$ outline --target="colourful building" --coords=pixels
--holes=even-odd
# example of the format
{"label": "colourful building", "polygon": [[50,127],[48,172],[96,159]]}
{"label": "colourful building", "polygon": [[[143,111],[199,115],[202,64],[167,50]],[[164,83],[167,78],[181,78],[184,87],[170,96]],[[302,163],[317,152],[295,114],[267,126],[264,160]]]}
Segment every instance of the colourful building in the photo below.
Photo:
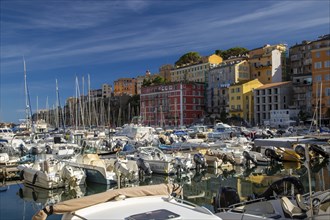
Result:
{"label": "colourful building", "polygon": [[257,79],[264,84],[269,83],[279,82],[283,81],[286,77],[286,45],[281,44],[275,45],[268,45],[268,44],[263,47],[257,48],[249,51],[249,59],[251,75],[251,79],[259,78]]}
{"label": "colourful building", "polygon": [[242,81],[229,87],[229,105],[230,107],[229,112],[229,116],[232,117],[238,117],[243,119],[250,123],[254,121],[253,115],[254,117],[254,95],[253,93],[254,89],[255,89],[260,87],[264,85],[257,79],[253,79],[255,80],[247,81]]}
{"label": "colourful building", "polygon": [[213,54],[213,55],[205,57],[202,58],[201,61],[196,63],[182,66],[178,67],[175,69],[171,71],[171,82],[198,82],[205,83],[207,79],[207,72],[212,68],[218,65],[222,62],[222,58],[220,56]]}
{"label": "colourful building", "polygon": [[167,126],[172,126],[176,127],[180,126],[189,125],[195,122],[204,116],[204,95],[205,85],[202,83],[172,83],[168,84],[150,86],[141,88],[140,103],[140,113],[144,124],[150,126],[158,126],[162,127]]}
{"label": "colourful building", "polygon": [[317,40],[311,41],[304,40],[302,43],[295,45],[289,48],[290,53],[289,54],[290,70],[292,78],[294,94],[293,100],[293,104],[292,108],[301,110],[310,117],[312,117],[314,110],[311,103],[313,89],[312,84],[312,50],[316,49],[330,45],[330,35],[326,35],[324,36],[320,36]]}
{"label": "colourful building", "polygon": [[318,116],[317,119],[320,119],[320,116],[329,123],[330,113],[330,45],[325,45],[325,44],[317,48],[312,50],[312,71],[313,83],[312,102],[316,115]]}
{"label": "colourful building", "polygon": [[233,57],[229,59],[224,61],[216,67],[209,70],[208,75],[207,101],[207,112],[214,115],[219,117],[221,112],[227,112],[228,114],[229,108],[229,98],[228,87],[233,84],[237,83],[241,81],[246,81],[250,80],[250,71],[249,64],[247,61],[247,56],[241,56],[237,57]]}
{"label": "colourful building", "polygon": [[114,96],[118,96],[126,94],[127,95],[134,95],[137,93],[136,90],[136,79],[134,78],[121,78],[115,81],[114,82]]}

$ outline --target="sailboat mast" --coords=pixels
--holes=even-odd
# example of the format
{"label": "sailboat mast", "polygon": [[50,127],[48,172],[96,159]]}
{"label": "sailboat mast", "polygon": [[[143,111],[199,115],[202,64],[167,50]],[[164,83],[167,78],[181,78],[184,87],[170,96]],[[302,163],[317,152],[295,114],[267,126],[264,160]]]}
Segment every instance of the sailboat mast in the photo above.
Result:
{"label": "sailboat mast", "polygon": [[322,108],[322,82],[320,82],[320,97],[319,104],[320,102],[319,107],[319,128],[321,132],[321,122]]}
{"label": "sailboat mast", "polygon": [[88,108],[89,122],[89,126],[91,130],[92,119],[91,118],[91,106],[90,91],[90,76],[88,73]]}
{"label": "sailboat mast", "polygon": [[27,82],[26,65],[24,57],[23,56],[24,70],[24,81],[25,97],[25,106],[26,122],[26,129],[30,128],[29,127],[30,122],[28,121],[30,120],[29,115],[29,108],[28,95]]}

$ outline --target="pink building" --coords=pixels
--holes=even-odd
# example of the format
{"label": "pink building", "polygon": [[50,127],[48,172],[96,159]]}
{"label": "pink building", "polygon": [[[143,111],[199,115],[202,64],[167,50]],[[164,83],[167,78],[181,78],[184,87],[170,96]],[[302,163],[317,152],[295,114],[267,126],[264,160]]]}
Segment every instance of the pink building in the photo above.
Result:
{"label": "pink building", "polygon": [[170,83],[172,84],[156,85],[141,88],[140,103],[142,122],[146,125],[159,127],[170,126],[178,127],[179,126],[187,126],[197,121],[204,116],[205,100],[205,85],[202,83]]}

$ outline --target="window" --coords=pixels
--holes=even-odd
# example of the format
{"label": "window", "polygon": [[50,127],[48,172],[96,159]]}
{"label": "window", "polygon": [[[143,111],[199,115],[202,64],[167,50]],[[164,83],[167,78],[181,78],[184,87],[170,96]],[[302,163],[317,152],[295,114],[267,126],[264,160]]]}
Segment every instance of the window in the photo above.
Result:
{"label": "window", "polygon": [[325,81],[330,81],[330,74],[326,74],[325,77]]}
{"label": "window", "polygon": [[320,52],[316,52],[315,54],[316,58],[320,58]]}
{"label": "window", "polygon": [[322,75],[318,75],[316,76],[315,77],[315,81],[317,82],[321,82],[322,80]]}
{"label": "window", "polygon": [[330,50],[327,50],[326,53],[327,56],[330,56]]}
{"label": "window", "polygon": [[330,88],[326,88],[325,92],[326,96],[330,96]]}
{"label": "window", "polygon": [[322,67],[322,62],[315,62],[314,64],[314,68],[317,69],[323,68]]}
{"label": "window", "polygon": [[330,67],[330,60],[326,60],[328,61],[324,61],[324,66],[325,68]]}
{"label": "window", "polygon": [[236,98],[237,100],[241,100],[239,99],[242,97],[238,96]]}

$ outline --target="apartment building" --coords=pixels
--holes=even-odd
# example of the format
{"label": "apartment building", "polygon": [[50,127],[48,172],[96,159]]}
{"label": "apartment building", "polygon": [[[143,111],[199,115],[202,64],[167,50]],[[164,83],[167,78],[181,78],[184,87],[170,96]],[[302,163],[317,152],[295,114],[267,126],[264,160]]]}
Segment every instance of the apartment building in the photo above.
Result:
{"label": "apartment building", "polygon": [[203,57],[200,61],[200,62],[183,66],[179,67],[176,68],[170,71],[171,75],[171,82],[198,82],[203,83],[207,82],[207,72],[212,68],[213,68],[218,65],[222,62],[222,58],[220,56],[213,54],[213,55],[205,57]]}
{"label": "apartment building", "polygon": [[247,61],[247,56],[241,56],[237,57],[233,57],[223,62],[216,67],[209,70],[208,73],[207,103],[207,113],[212,114],[219,115],[222,111],[227,112],[229,111],[229,96],[228,89],[230,85],[237,83],[241,81],[246,81],[250,79],[250,71],[249,64]]}
{"label": "apartment building", "polygon": [[132,95],[130,96],[137,94],[136,89],[136,79],[134,78],[121,78],[119,79],[114,81],[114,96],[120,96],[125,94],[128,95]]}
{"label": "apartment building", "polygon": [[284,81],[282,80],[286,78],[286,54],[287,46],[283,44],[271,45],[267,45],[249,51],[249,58],[251,77],[253,79],[258,78],[260,82],[264,84],[278,82]]}
{"label": "apartment building", "polygon": [[320,44],[316,49],[312,49],[311,54],[312,52],[312,78],[313,76],[312,100],[311,100],[314,111],[318,119],[320,118],[326,120],[326,123],[329,123],[330,113],[330,44]]}
{"label": "apartment building", "polygon": [[328,47],[330,43],[329,34],[324,36],[320,36],[317,40],[312,41],[308,41],[304,40],[301,44],[297,44],[293,46],[289,49],[290,70],[292,77],[294,97],[293,98],[293,104],[292,108],[301,110],[311,117],[313,114],[313,109],[311,100],[312,98],[312,54],[312,50],[328,45]]}
{"label": "apartment building", "polygon": [[260,125],[269,124],[271,110],[278,110],[282,109],[283,110],[288,109],[291,104],[293,96],[292,81],[287,81],[283,82],[272,83],[266,84],[254,90],[254,124]]}
{"label": "apartment building", "polygon": [[254,95],[253,90],[263,86],[263,84],[257,79],[253,79],[255,80],[247,81],[242,81],[238,83],[231,85],[228,90],[229,92],[229,107],[230,105],[229,113],[229,117],[237,117],[241,118],[250,123],[254,123]]}
{"label": "apartment building", "polygon": [[178,126],[189,125],[204,116],[204,95],[205,85],[202,83],[172,83],[168,84],[142,87],[141,91],[140,100],[141,115],[143,123],[150,126],[172,126],[176,127]]}
{"label": "apartment building", "polygon": [[164,78],[167,82],[171,82],[171,71],[174,70],[174,66],[171,64],[164,64],[166,65],[162,65],[159,69],[159,75]]}
{"label": "apartment building", "polygon": [[111,96],[112,90],[112,86],[108,84],[102,84],[102,97],[105,98],[110,98]]}

